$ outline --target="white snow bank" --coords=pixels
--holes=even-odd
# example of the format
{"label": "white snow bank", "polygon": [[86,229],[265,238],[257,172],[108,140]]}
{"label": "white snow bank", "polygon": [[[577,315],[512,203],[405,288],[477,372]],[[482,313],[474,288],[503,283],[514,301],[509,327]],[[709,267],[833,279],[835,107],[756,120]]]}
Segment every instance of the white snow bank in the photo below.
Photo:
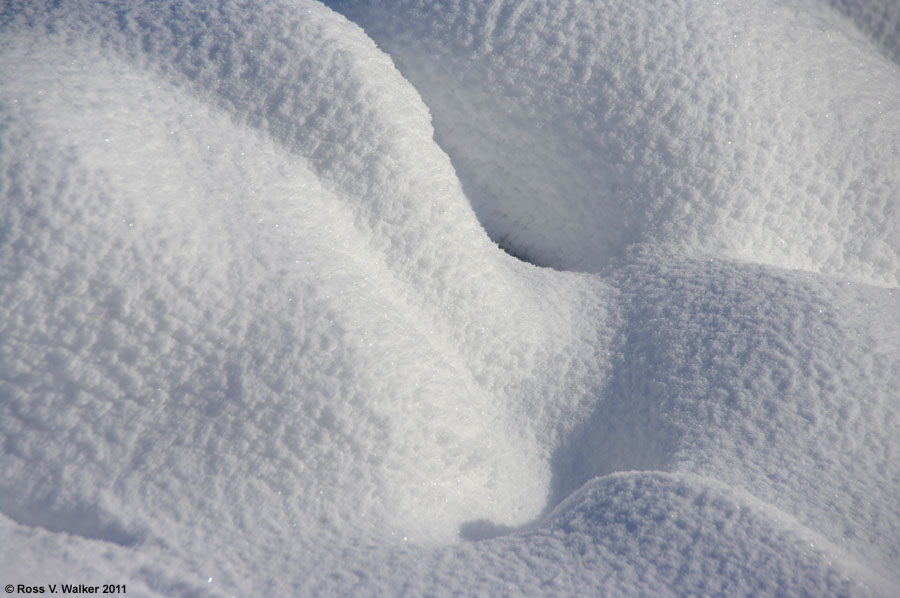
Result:
{"label": "white snow bank", "polygon": [[[585,595],[782,593],[789,596],[892,595],[899,586],[900,484],[897,389],[900,385],[900,293],[857,281],[897,284],[896,199],[890,153],[863,149],[854,122],[880,123],[874,142],[896,139],[896,115],[848,106],[849,83],[819,89],[821,101],[842,110],[844,126],[815,130],[837,138],[850,162],[869,156],[881,188],[856,194],[858,218],[842,219],[843,199],[823,208],[758,192],[743,221],[728,211],[750,184],[771,185],[737,166],[707,165],[732,191],[719,193],[703,175],[670,184],[675,161],[653,171],[643,162],[661,129],[636,123],[626,144],[634,156],[614,163],[579,130],[559,115],[585,115],[600,99],[580,87],[577,70],[603,54],[567,58],[572,71],[536,71],[500,46],[467,50],[496,2],[423,7],[397,47],[439,49],[450,63],[470,57],[477,76],[448,85],[438,76],[407,82],[362,30],[319,3],[276,0],[254,4],[174,1],[144,5],[87,2],[33,3],[0,11],[0,157],[3,218],[0,222],[0,525],[3,583],[124,583],[137,595]],[[502,201],[478,186],[594,184],[605,170],[631,191],[664,190],[624,202],[591,203],[553,188],[509,220],[510,232],[556,242],[561,259],[590,259],[592,275],[537,268],[508,256],[489,240],[475,213]],[[818,225],[826,252],[844,252],[847,278],[778,269],[763,241],[745,261],[734,261],[727,227],[754,236],[783,214],[798,243],[811,243]],[[837,63],[857,51],[862,95],[898,84],[898,75],[873,50],[835,31]],[[588,23],[670,28],[682,22],[637,5]],[[566,28],[555,38],[540,26],[556,4],[518,4],[517,20],[542,33],[525,44],[570,43]],[[792,26],[814,38],[801,12],[754,38],[773,55]],[[789,145],[781,181],[794,192],[813,178]],[[480,98],[473,127],[452,130],[452,97]],[[728,131],[757,108],[742,102],[721,105],[718,123]],[[498,169],[466,171],[463,150],[485,153],[493,146]],[[532,93],[495,115],[503,63],[508,67],[506,89]],[[660,199],[694,205],[709,215],[667,219]],[[609,217],[607,251],[576,237]],[[612,29],[582,30],[575,46],[599,49]],[[833,240],[864,234],[877,250],[855,253]],[[498,150],[511,140],[536,170]],[[695,10],[701,33],[724,16]],[[565,163],[569,177],[539,175],[542,167]],[[793,118],[791,108],[760,92],[774,112]],[[621,60],[644,60],[641,46],[619,49]],[[512,246],[539,261],[542,249],[532,242]],[[822,196],[845,197],[829,181],[819,180]],[[626,131],[618,116],[588,122]],[[649,74],[633,84],[669,89]],[[574,162],[570,140],[588,149]],[[763,76],[736,61],[740,76]],[[688,129],[665,131],[672,144]],[[421,58],[423,72],[444,66]]]}
{"label": "white snow bank", "polygon": [[[278,126],[280,115],[255,122],[254,110],[217,95],[202,103],[178,75],[178,85],[100,53],[87,42],[21,41],[6,53],[8,130],[7,193],[6,259],[12,274],[4,300],[11,437],[16,439],[7,466],[5,512],[16,520],[100,538],[137,537],[149,522],[99,522],[65,526],[98,500],[98,487],[128,460],[132,469],[150,468],[129,493],[157,483],[181,498],[194,493],[171,479],[210,488],[269,461],[259,473],[278,491],[296,494],[292,500],[347,520],[365,514],[406,536],[454,538],[461,519],[480,516],[520,524],[541,512],[548,468],[533,456],[545,441],[535,441],[532,418],[578,401],[577,393],[546,405],[543,380],[513,394],[508,387],[525,385],[571,342],[570,284],[557,300],[513,272],[527,269],[489,243],[460,192],[446,158],[432,143],[424,108],[387,61],[367,58],[376,52],[359,31],[321,7],[295,25],[349,39],[343,49],[324,53],[320,39],[292,41],[309,70],[347,63],[337,80],[360,96],[359,106],[329,107],[335,89],[298,84],[290,94],[296,108],[324,109],[325,124],[296,132]],[[72,472],[68,456],[81,442],[91,445],[93,476],[79,475],[81,488],[60,488]],[[237,81],[222,81],[229,94],[257,92],[263,85],[252,79],[237,93]],[[38,476],[30,469],[35,460],[53,464]],[[348,126],[376,131],[337,134],[345,120]],[[400,102],[398,116],[377,106]],[[146,505],[153,520],[167,507]],[[256,57],[272,48],[250,44]],[[528,417],[515,414],[541,400]],[[363,45],[366,53],[353,55],[353,42]],[[351,77],[365,63],[366,79]],[[54,438],[40,442],[50,425]],[[305,157],[301,144],[316,148]]]}
{"label": "white snow bank", "polygon": [[860,29],[879,49],[886,56],[900,65],[900,4],[892,0],[828,0],[829,4],[843,14],[849,17]]}
{"label": "white snow bank", "polygon": [[900,81],[896,65],[884,60],[832,10],[817,2],[701,2],[634,3],[604,2],[545,3],[402,0],[330,2],[358,23],[391,55],[434,112],[437,142],[448,152],[488,233],[513,253],[555,268],[597,271],[633,241],[661,243],[682,254],[718,256],[842,275],[872,284],[900,285]]}

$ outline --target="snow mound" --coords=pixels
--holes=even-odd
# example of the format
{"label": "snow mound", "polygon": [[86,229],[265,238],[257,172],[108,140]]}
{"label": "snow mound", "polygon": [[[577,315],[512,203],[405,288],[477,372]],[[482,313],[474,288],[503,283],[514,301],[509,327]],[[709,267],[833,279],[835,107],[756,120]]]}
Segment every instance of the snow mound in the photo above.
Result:
{"label": "snow mound", "polygon": [[[589,482],[537,528],[486,541],[425,550],[416,555],[409,549],[394,549],[391,559],[404,565],[389,577],[381,576],[379,563],[354,550],[345,554],[356,574],[317,580],[310,585],[319,595],[343,595],[370,592],[377,595],[450,595],[449,588],[476,595],[566,596],[587,595],[618,596],[758,596],[775,595],[816,597],[889,595],[885,581],[870,577],[868,583],[859,583],[863,566],[822,537],[743,492],[698,476],[635,472],[609,476]],[[468,563],[484,564],[473,568]]]}
{"label": "snow mound", "polygon": [[[126,3],[48,0],[0,9],[0,524],[3,583],[127,582],[131,594],[158,596],[307,595],[687,595],[779,592],[787,596],[896,595],[900,557],[900,408],[900,307],[895,145],[898,73],[832,9],[748,3],[728,10],[687,2],[663,6],[500,2],[340,4],[365,30],[314,0]],[[507,247],[534,260],[583,273],[536,267],[506,255],[481,224]],[[729,155],[724,145],[742,130],[751,148]],[[744,23],[744,41],[731,41],[725,22]],[[801,73],[814,93],[798,106]],[[834,121],[812,118],[824,106]]]}
{"label": "snow mound", "polygon": [[[280,50],[271,35],[255,43],[233,40],[229,50],[259,60],[267,53],[304,56],[294,67],[322,73],[319,89],[294,72],[289,117],[272,108],[270,98],[234,100],[265,88],[241,67],[211,92],[193,87],[214,74],[175,70],[194,59],[174,60],[154,47],[180,48],[174,32],[152,30],[142,58],[153,63],[140,70],[85,41],[18,39],[5,54],[6,107],[11,120],[4,146],[18,149],[5,160],[4,262],[10,277],[4,292],[5,430],[11,440],[3,478],[4,512],[16,521],[127,544],[146,533],[151,521],[196,510],[198,522],[213,508],[183,503],[198,483],[228,495],[229,481],[255,471],[280,506],[282,493],[292,495],[292,509],[320,510],[343,521],[370,517],[415,538],[455,537],[460,520],[482,516],[513,524],[535,517],[543,506],[548,474],[529,420],[510,423],[510,415],[544,394],[543,379],[525,391],[510,392],[548,367],[571,338],[566,306],[549,319],[541,316],[552,298],[512,277],[522,266],[498,253],[478,225],[445,157],[433,144],[425,110],[413,91],[361,33],[325,8],[314,6],[292,25],[311,34],[286,37]],[[131,31],[109,25],[107,43],[128,56]],[[356,95],[337,111],[329,107],[335,79]],[[202,13],[221,44],[228,13]],[[111,514],[143,494],[142,506],[120,521]],[[175,3],[180,18],[162,23],[180,27],[191,21],[190,7]],[[553,413],[580,399],[576,393],[540,408]],[[303,129],[295,125],[303,111],[325,110]],[[268,32],[285,14],[274,10],[259,27]],[[220,76],[229,69],[211,61],[207,68]],[[148,15],[123,15],[119,21],[136,23]],[[90,519],[79,514],[110,501]],[[108,493],[109,479],[122,489]]]}
{"label": "snow mound", "polygon": [[897,292],[743,264],[669,259],[650,251],[636,255],[612,277],[619,292],[620,335],[613,343],[612,372],[593,412],[561,447],[556,457],[554,490],[561,499],[593,477],[618,471],[641,470],[681,471],[707,476],[747,490],[847,548],[889,571],[900,556],[900,507],[887,496],[900,491],[900,442],[897,438],[896,388],[900,388],[900,359],[895,340],[900,337],[900,307]]}
{"label": "snow mound", "polygon": [[896,65],[887,63],[834,12],[817,2],[744,2],[713,5],[700,1],[653,3],[581,2],[572,3],[394,0],[364,1],[343,0],[329,3],[360,24],[393,58],[433,111],[437,140],[448,153],[488,233],[509,251],[535,263],[562,269],[597,271],[633,242],[651,242],[688,255],[710,255],[847,276],[859,281],[888,286],[900,285],[900,83]]}

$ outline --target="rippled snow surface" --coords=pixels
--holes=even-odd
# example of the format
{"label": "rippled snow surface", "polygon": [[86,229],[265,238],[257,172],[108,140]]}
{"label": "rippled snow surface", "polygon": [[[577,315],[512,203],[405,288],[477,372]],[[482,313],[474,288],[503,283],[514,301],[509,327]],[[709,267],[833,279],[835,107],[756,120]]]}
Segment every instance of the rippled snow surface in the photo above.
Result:
{"label": "rippled snow surface", "polygon": [[303,0],[130,2],[9,0],[0,4],[0,576],[4,584],[123,583],[136,596],[637,596],[897,596],[900,589],[900,11],[892,0],[700,1]]}

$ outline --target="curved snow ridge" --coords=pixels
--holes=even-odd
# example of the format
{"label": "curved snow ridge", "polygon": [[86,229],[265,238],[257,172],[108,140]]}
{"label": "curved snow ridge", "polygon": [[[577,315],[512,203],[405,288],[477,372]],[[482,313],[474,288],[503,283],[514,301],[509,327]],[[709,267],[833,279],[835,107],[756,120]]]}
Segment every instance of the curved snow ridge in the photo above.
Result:
{"label": "curved snow ridge", "polygon": [[774,594],[820,596],[861,595],[890,595],[891,586],[827,539],[753,496],[717,480],[694,475],[629,472],[611,475],[588,482],[555,510],[547,519],[546,529],[533,532],[572,548],[584,545],[589,537],[596,552],[615,551],[608,558],[633,562],[636,555],[643,555],[651,565],[646,571],[635,572],[644,582],[637,587],[649,595],[770,595]]}
{"label": "curved snow ridge", "polygon": [[851,19],[862,32],[869,37],[876,46],[890,59],[900,66],[900,5],[892,0],[825,0],[834,8]]}
{"label": "curved snow ridge", "polygon": [[[862,593],[895,576],[900,520],[896,388],[900,387],[900,298],[895,290],[728,259],[699,259],[702,242],[675,252],[679,241],[640,224],[664,222],[637,196],[604,225],[618,244],[591,275],[533,267],[506,256],[486,237],[446,155],[432,138],[427,109],[416,92],[362,31],[317,2],[226,2],[76,3],[18,6],[0,35],[3,218],[0,222],[0,427],[4,440],[0,469],[1,525],[21,542],[9,563],[33,573],[36,561],[101,578],[130,577],[160,595],[280,595],[463,592],[550,594],[680,594],[681,583],[698,593],[769,588],[772,579],[784,581],[791,595]],[[595,53],[572,58],[563,51],[645,36],[649,49],[658,32],[698,27],[699,40],[717,39],[703,10],[688,2],[656,16],[641,6],[594,32],[590,5],[571,4],[572,15],[540,2],[424,5],[408,35],[417,40],[430,15],[456,16],[431,26],[473,33],[452,42],[462,61],[487,40],[519,42],[476,24],[499,21],[541,32],[526,51],[587,74],[570,95],[542,87],[495,119],[485,117],[531,68],[498,42],[473,59],[479,81],[498,81],[505,60],[510,80],[475,99],[484,138],[509,139],[525,152],[535,130],[552,144],[581,139],[583,154],[553,150],[537,156],[532,183],[557,173],[553,160],[570,159],[568,185],[583,185],[601,151],[575,125],[558,137],[547,109],[578,116],[599,102],[590,85]],[[637,145],[610,171],[624,183],[653,187],[672,173],[661,163],[657,180],[641,170],[649,151]],[[796,520],[869,566],[857,570],[841,555],[829,569],[815,550],[803,555],[796,538],[825,546]],[[864,203],[850,227],[873,226],[872,243],[893,247],[873,214],[893,214],[886,199],[881,212]],[[558,44],[543,43],[543,16],[564,25],[586,15],[587,29],[560,30]],[[576,228],[598,215],[589,204],[552,204]],[[645,64],[623,79],[635,99],[654,90]],[[618,132],[638,131],[628,144],[653,143],[659,131],[638,119]],[[515,179],[506,151],[497,151],[497,171]],[[781,33],[815,26],[800,12]],[[641,62],[648,56],[626,43],[619,58]],[[744,117],[723,108],[716,113],[725,126]],[[664,226],[704,230],[691,218]],[[726,52],[741,75],[756,72]],[[655,520],[669,506],[683,517]],[[634,468],[668,472],[609,475]],[[540,516],[563,500],[552,520]],[[680,6],[697,18],[678,20]]]}
{"label": "curved snow ridge", "polygon": [[540,265],[595,272],[635,241],[651,242],[688,255],[711,255],[845,276],[881,286],[900,286],[900,118],[900,72],[876,53],[835,13],[818,2],[748,2],[713,5],[695,0],[668,3],[461,1],[436,3],[419,0],[340,1],[328,3],[356,22],[391,55],[431,108],[438,142],[447,151],[485,228],[503,247]]}
{"label": "curved snow ridge", "polygon": [[[588,403],[604,373],[595,356],[603,348],[603,285],[570,275],[538,271],[506,256],[487,239],[459,189],[445,155],[435,145],[416,94],[358,29],[314,2],[307,12],[285,12],[294,4],[272,3],[251,16],[239,5],[172,2],[166,11],[131,5],[108,15],[109,6],[64,6],[39,17],[55,23],[48,33],[40,23],[7,33],[3,50],[5,137],[6,198],[2,254],[9,278],[4,289],[4,431],[12,439],[2,484],[13,516],[33,501],[64,504],[74,514],[108,498],[126,530],[150,521],[156,534],[182,536],[177,520],[192,512],[200,529],[214,529],[229,512],[236,479],[250,484],[260,517],[308,522],[320,516],[344,529],[371,525],[417,539],[455,539],[460,521],[481,517],[508,524],[522,524],[542,512],[550,471],[545,460],[558,434],[544,432]],[[318,121],[284,128],[266,93],[289,81],[292,115],[325,106]],[[210,38],[242,68],[208,58]],[[289,17],[295,35],[277,39],[268,27]],[[98,498],[93,486],[116,479],[116,490]],[[272,68],[282,51],[287,75],[277,78]],[[208,502],[193,497],[198,486],[213,488]],[[316,149],[330,143],[337,148],[327,160]],[[41,476],[29,467],[33,462],[47,463]],[[78,476],[80,485],[49,483]],[[359,97],[339,95],[345,89],[361,89]],[[260,18],[258,35],[243,37]],[[247,18],[240,35],[230,25]]]}
{"label": "curved snow ridge", "polygon": [[[458,183],[444,153],[421,142],[432,138],[429,111],[383,53],[352,23],[315,2],[269,1],[254,9],[237,0],[216,3],[169,0],[153,3],[69,2],[37,2],[13,15],[7,29],[12,33],[25,27],[40,34],[97,43],[135,66],[152,73],[227,114],[232,121],[273,139],[283,150],[304,157],[310,170],[340,195],[354,198],[350,207],[354,224],[371,238],[372,249],[405,261],[435,237],[423,234],[415,224],[429,217],[436,226],[471,231],[469,202],[457,191]],[[478,242],[477,232],[460,250]]]}
{"label": "curved snow ridge", "polygon": [[564,435],[551,461],[553,472],[549,505],[553,506],[592,478],[620,471],[653,470],[702,474],[750,492],[863,558],[871,567],[890,571],[893,558],[900,553],[900,509],[889,497],[900,491],[900,466],[893,457],[900,450],[893,405],[900,378],[900,355],[892,338],[900,338],[900,299],[895,291],[763,266],[708,260],[671,259],[654,248],[643,248],[620,262],[607,278],[617,290],[617,336],[611,341],[611,369],[591,408],[570,433]]}
{"label": "curved snow ridge", "polygon": [[[613,421],[618,433],[600,442],[599,451],[618,470],[627,469],[624,456],[655,450],[660,468],[703,474],[746,489],[845,546],[854,545],[854,554],[867,554],[866,563],[882,561],[887,571],[893,555],[900,554],[900,509],[889,500],[862,508],[868,497],[899,492],[900,466],[892,461],[900,446],[891,429],[896,425],[892,404],[900,379],[900,357],[890,336],[900,334],[900,305],[895,291],[757,266],[714,261],[668,260],[650,251],[620,268],[614,276],[625,306],[625,333],[611,377],[607,403],[600,403],[592,421]],[[845,484],[849,476],[856,480],[852,489]]]}
{"label": "curved snow ridge", "polygon": [[[513,592],[518,596],[649,596],[774,595],[814,597],[827,596],[892,596],[893,587],[831,542],[791,518],[743,492],[701,476],[655,472],[624,472],[590,480],[536,527],[483,541],[423,550],[393,548],[391,561],[400,565],[390,576],[380,575],[376,558],[364,550],[348,550],[344,556],[363,577],[314,575],[310,581],[312,593],[342,595],[361,592],[377,595],[439,595],[456,591],[495,596]],[[468,562],[487,563],[487,567],[467,567]]]}

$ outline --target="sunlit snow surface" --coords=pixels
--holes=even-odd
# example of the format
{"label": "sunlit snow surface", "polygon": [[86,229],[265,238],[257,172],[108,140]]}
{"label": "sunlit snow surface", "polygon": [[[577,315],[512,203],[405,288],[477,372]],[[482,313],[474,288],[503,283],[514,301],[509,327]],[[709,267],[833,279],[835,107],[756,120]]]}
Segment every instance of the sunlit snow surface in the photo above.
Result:
{"label": "sunlit snow surface", "polygon": [[0,579],[4,584],[127,583],[129,596],[322,595],[896,596],[900,591],[900,13],[892,0],[669,2],[488,1],[42,2],[0,3],[0,439]]}

